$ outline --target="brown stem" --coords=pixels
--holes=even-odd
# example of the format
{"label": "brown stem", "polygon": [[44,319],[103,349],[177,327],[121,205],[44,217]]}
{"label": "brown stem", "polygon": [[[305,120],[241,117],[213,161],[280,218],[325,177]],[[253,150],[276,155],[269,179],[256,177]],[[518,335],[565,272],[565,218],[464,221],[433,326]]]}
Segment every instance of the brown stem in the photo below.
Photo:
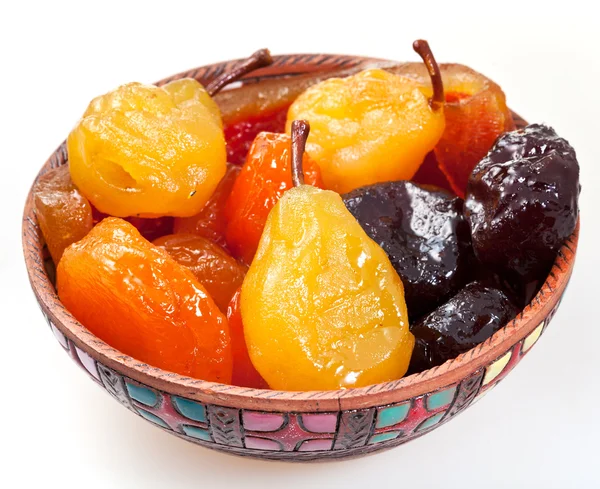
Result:
{"label": "brown stem", "polygon": [[252,55],[231,70],[220,75],[206,86],[206,90],[210,96],[213,96],[228,84],[238,80],[247,74],[255,70],[272,64],[273,60],[268,49],[261,49],[252,54]]}
{"label": "brown stem", "polygon": [[438,65],[427,41],[423,40],[416,40],[413,44],[413,49],[422,59],[428,70],[433,88],[433,95],[430,101],[430,105],[432,110],[436,111],[443,107],[445,100],[443,83],[441,73]]}
{"label": "brown stem", "polygon": [[291,157],[292,179],[294,187],[304,185],[303,159],[306,143],[310,130],[310,126],[308,122],[304,120],[293,120],[291,127]]}

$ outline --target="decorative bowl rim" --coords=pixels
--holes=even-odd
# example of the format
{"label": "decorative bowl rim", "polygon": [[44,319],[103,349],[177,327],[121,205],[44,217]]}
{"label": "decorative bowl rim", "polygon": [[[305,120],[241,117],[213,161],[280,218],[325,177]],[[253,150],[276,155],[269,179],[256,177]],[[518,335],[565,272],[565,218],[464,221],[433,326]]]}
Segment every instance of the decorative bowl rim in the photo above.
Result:
{"label": "decorative bowl rim", "polygon": [[[400,402],[450,386],[476,372],[504,354],[509,348],[532,332],[547,316],[559,300],[573,270],[579,234],[579,219],[575,230],[560,249],[550,272],[540,291],[515,319],[478,346],[440,366],[396,380],[363,387],[325,391],[282,391],[247,388],[201,380],[184,376],[148,365],[115,349],[91,333],[69,313],[60,301],[44,267],[43,244],[33,208],[31,190],[27,197],[23,215],[22,242],[26,266],[32,289],[42,310],[56,327],[79,348],[104,365],[136,381],[168,393],[210,404],[215,403],[226,406],[267,411],[300,412],[327,412],[381,406]],[[281,68],[305,64],[303,73],[324,68],[352,67],[367,62],[389,62],[381,59],[347,55],[323,54],[289,54],[275,56],[273,65],[255,72],[251,78],[255,80],[268,73],[281,76],[299,72]],[[185,71],[159,81],[159,85],[184,77],[193,77],[205,83],[239,60],[229,60]],[[36,179],[46,170],[67,163],[66,147],[64,141],[44,164]]]}

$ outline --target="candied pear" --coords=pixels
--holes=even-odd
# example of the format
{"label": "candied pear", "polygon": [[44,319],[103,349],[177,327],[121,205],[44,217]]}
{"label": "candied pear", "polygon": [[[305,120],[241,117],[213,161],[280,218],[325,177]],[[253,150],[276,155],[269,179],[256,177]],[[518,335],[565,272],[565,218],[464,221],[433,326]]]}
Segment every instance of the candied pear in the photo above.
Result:
{"label": "candied pear", "polygon": [[289,390],[334,389],[346,387],[357,387],[401,378],[407,370],[414,344],[414,336],[410,333],[402,283],[384,251],[370,239],[347,209],[338,193],[303,184],[302,155],[309,125],[302,120],[292,124],[293,181],[296,186],[285,193],[271,211],[267,220],[256,256],[243,283],[241,297],[241,309],[245,336],[252,363],[271,388]]}

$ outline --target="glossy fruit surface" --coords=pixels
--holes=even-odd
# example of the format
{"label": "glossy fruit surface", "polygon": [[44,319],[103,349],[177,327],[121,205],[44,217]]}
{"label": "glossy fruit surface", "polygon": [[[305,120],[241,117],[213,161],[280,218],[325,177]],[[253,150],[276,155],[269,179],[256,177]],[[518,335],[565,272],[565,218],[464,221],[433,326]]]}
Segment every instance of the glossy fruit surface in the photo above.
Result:
{"label": "glossy fruit surface", "polygon": [[154,241],[154,245],[165,249],[173,259],[190,270],[196,278],[204,287],[215,303],[223,313],[227,312],[227,307],[234,293],[242,284],[247,268],[232,257],[221,247],[215,243],[203,237],[190,234],[174,234],[165,236]]}
{"label": "glossy fruit surface", "polygon": [[74,183],[96,208],[107,214],[120,217],[133,216],[150,217],[165,216],[189,216],[198,213],[209,199],[226,170],[225,143],[219,109],[203,87],[194,79],[180,79],[160,87],[131,83],[94,99],[68,138],[69,165]]}
{"label": "glossy fruit surface", "polygon": [[383,248],[403,282],[407,307],[412,320],[431,311],[465,284],[468,278],[470,258],[472,254],[470,243],[469,228],[462,214],[462,200],[446,191],[435,188],[429,188],[405,181],[375,184],[357,189],[343,196],[345,205],[370,237]]}
{"label": "glossy fruit surface", "polygon": [[496,143],[489,153],[475,168],[469,181],[465,203],[465,213],[470,225],[475,254],[483,264],[508,277],[522,283],[545,277],[551,266],[562,243],[573,232],[578,218],[579,176],[579,166],[573,148],[550,127],[534,124],[523,129],[505,134]]}
{"label": "glossy fruit surface", "polygon": [[307,119],[311,125],[311,133],[308,140],[307,151],[321,168],[326,188],[342,193],[373,183],[406,179],[412,178],[428,153],[438,142],[444,130],[445,124],[443,110],[433,110],[426,95],[421,90],[422,84],[412,79],[396,75],[374,68],[343,79],[331,78],[311,87],[296,99],[288,111],[288,129],[293,119]]}
{"label": "glossy fruit surface", "polygon": [[262,132],[281,133],[285,132],[285,127],[287,111],[289,103],[272,113],[254,115],[241,121],[224,126],[224,132],[227,145],[227,161],[234,165],[243,165],[245,161],[251,146],[256,136]]}
{"label": "glossy fruit surface", "polygon": [[255,368],[250,359],[244,335],[244,330],[241,312],[241,286],[233,296],[227,309],[227,317],[230,331],[233,361],[233,365],[232,384],[237,386],[255,388],[268,389],[267,383],[260,375]]}
{"label": "glossy fruit surface", "polygon": [[38,222],[52,258],[55,264],[59,262],[65,249],[73,243],[79,241],[91,230],[93,225],[92,210],[89,202],[77,189],[71,179],[67,164],[49,171],[39,177],[32,189],[33,201]]}
{"label": "glossy fruit surface", "polygon": [[446,93],[445,115],[446,119],[446,128],[434,151],[440,167],[447,177],[457,195],[464,198],[468,179],[474,167],[487,153],[500,135],[515,128],[511,113],[506,104],[505,95],[499,86],[484,76],[470,69],[453,65],[451,69],[442,70]]}
{"label": "glossy fruit surface", "polygon": [[226,230],[225,205],[241,169],[239,166],[228,164],[226,173],[204,207],[196,215],[182,218],[175,218],[173,232],[178,233],[195,234],[206,238],[220,245],[225,245],[226,242],[225,237]]}
{"label": "glossy fruit surface", "polygon": [[[284,193],[292,187],[290,147],[291,141],[290,136],[284,134],[260,133],[254,141],[244,165],[233,187],[226,204],[227,229],[226,236],[227,246],[234,256],[249,264],[254,256],[269,212]],[[305,154],[303,160],[304,174],[308,184],[323,187],[319,168],[309,156]]]}
{"label": "glossy fruit surface", "polygon": [[519,310],[511,302],[503,291],[480,282],[471,282],[447,302],[412,326],[411,331],[415,336],[416,341],[410,367],[410,373],[419,372],[441,364],[471,349],[484,341],[515,317]]}
{"label": "glossy fruit surface", "polygon": [[[441,64],[440,68],[445,94],[444,114],[446,122],[444,131],[434,150],[437,161],[455,193],[463,199],[468,178],[473,168],[487,153],[497,138],[503,133],[514,129],[514,123],[511,113],[506,104],[506,98],[501,88],[490,79],[466,66],[458,64]],[[421,86],[425,93],[431,93],[428,71],[422,63],[404,63],[389,69],[392,73],[411,78]]]}
{"label": "glossy fruit surface", "polygon": [[57,286],[59,297],[67,309],[94,334],[122,352],[150,365],[200,379],[227,383],[231,381],[232,365],[231,349],[227,320],[192,273],[172,259],[167,253],[144,239],[132,225],[119,218],[106,218],[92,229],[85,238],[68,248],[59,263],[57,274]]}
{"label": "glossy fruit surface", "polygon": [[294,390],[332,389],[363,386],[402,377],[407,369],[414,342],[409,330],[402,283],[382,249],[368,237],[346,208],[338,194],[302,184],[286,192],[272,210],[267,221],[257,254],[242,286],[241,307],[246,339],[252,362],[272,389]]}

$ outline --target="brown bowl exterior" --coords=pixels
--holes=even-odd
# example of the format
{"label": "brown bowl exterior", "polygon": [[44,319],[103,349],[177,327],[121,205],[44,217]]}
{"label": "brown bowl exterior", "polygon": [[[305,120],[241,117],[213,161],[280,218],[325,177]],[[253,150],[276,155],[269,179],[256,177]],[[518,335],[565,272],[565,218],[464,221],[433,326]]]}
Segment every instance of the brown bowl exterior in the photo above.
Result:
{"label": "brown bowl exterior", "polygon": [[[578,238],[579,226],[561,249],[546,282],[532,302],[508,325],[478,347],[439,367],[395,381],[354,389],[331,391],[291,392],[252,389],[214,383],[182,376],[147,365],[117,351],[89,332],[62,305],[44,267],[43,242],[29,195],[23,215],[23,247],[28,274],[35,296],[52,331],[62,347],[90,378],[128,409],[166,431],[199,445],[241,455],[282,460],[306,460],[349,457],[399,445],[427,433],[456,416],[488,391],[509,373],[538,340],[557,310],[573,269]],[[273,65],[256,72],[245,82],[254,83],[269,78],[298,75],[313,72],[362,67],[379,60],[349,56],[315,54],[311,55],[295,54],[275,56]],[[237,61],[233,60],[202,67],[162,80],[159,84],[182,77],[192,77],[205,84]],[[67,154],[64,142],[43,166],[40,175],[50,169],[67,163]]]}

